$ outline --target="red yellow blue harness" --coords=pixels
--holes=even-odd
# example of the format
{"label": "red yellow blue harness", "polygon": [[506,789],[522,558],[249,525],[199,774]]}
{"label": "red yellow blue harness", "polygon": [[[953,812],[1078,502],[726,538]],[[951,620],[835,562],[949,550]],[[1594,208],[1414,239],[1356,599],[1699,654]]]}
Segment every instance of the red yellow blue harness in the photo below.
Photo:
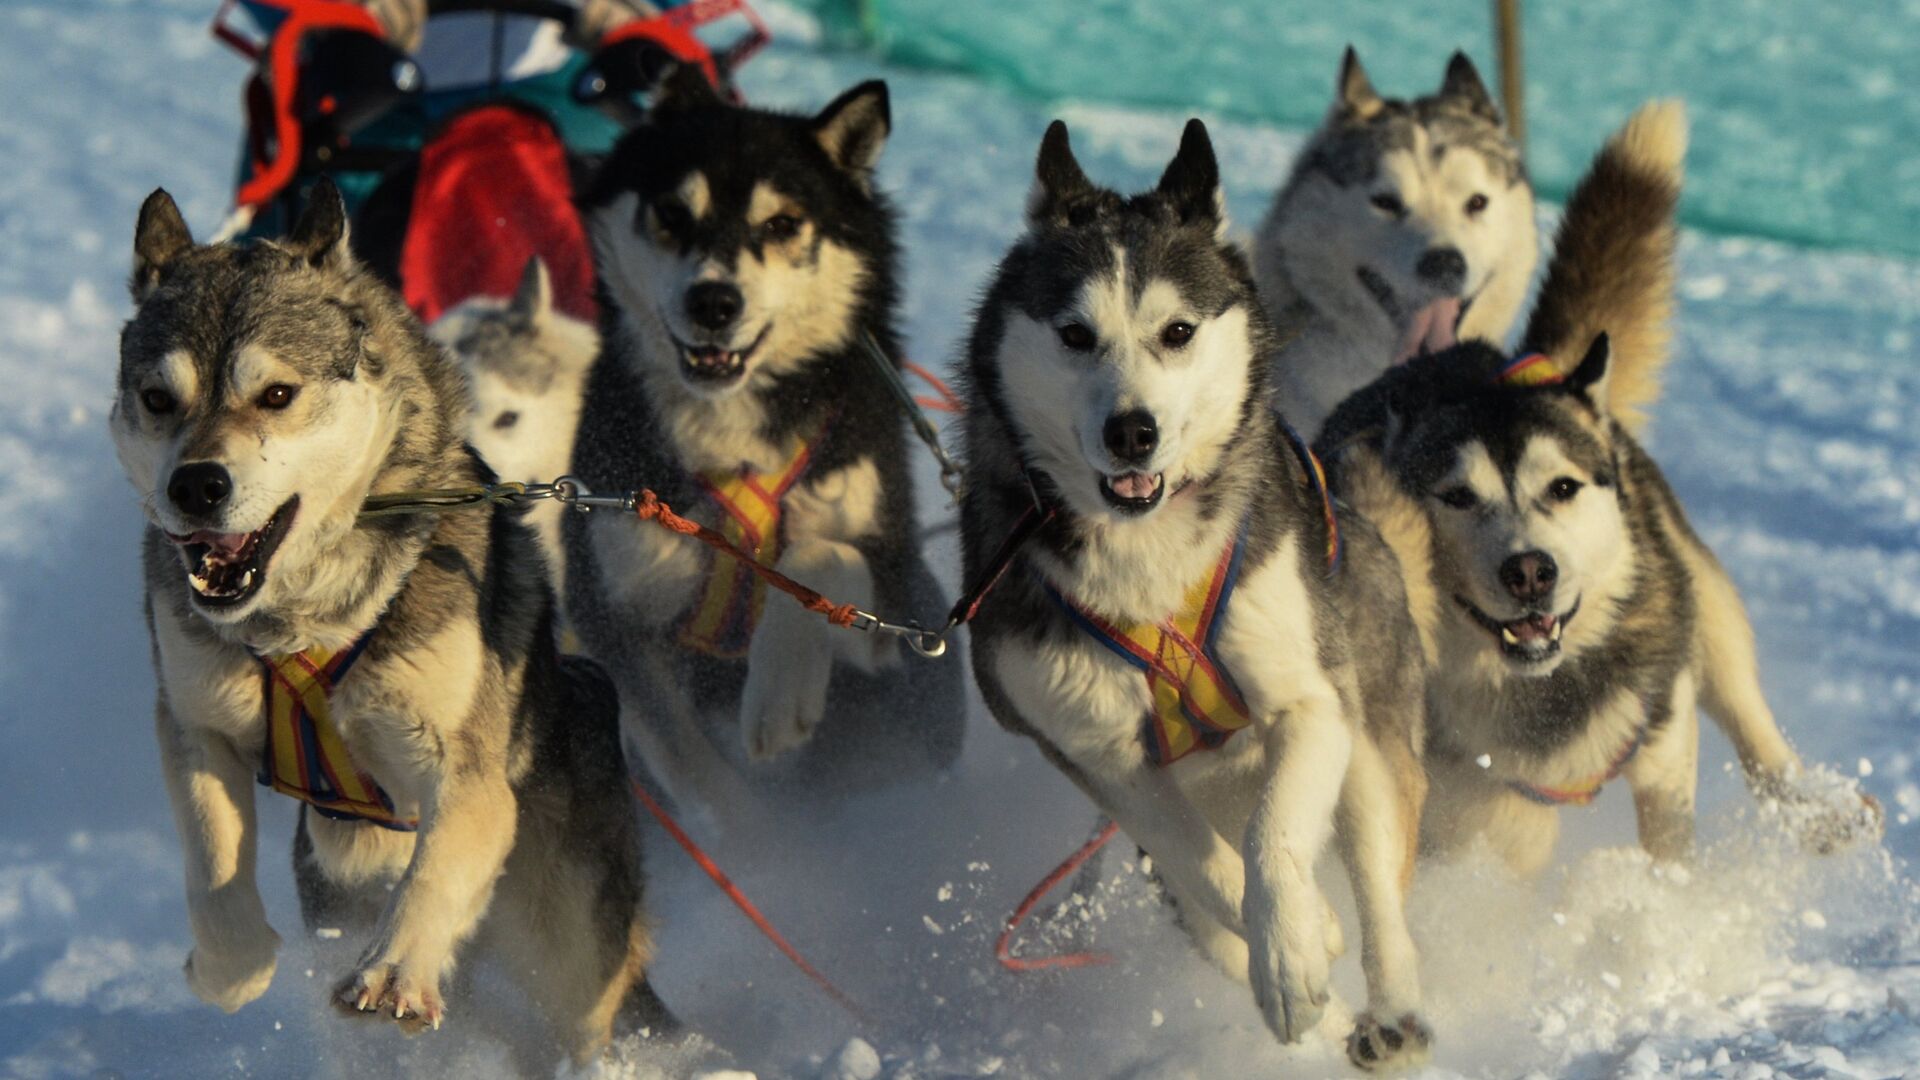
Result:
{"label": "red yellow blue harness", "polygon": [[[778,560],[782,546],[781,520],[784,495],[805,475],[812,458],[812,440],[796,437],[782,466],[768,473],[756,473],[744,468],[734,472],[708,472],[697,479],[702,492],[722,511],[718,531],[737,548],[750,553],[755,563],[770,567]],[[765,601],[766,585],[743,561],[709,552],[707,574],[696,603],[681,627],[680,640],[684,645],[713,657],[744,658]]]}
{"label": "red yellow blue harness", "polygon": [[371,632],[342,650],[315,648],[289,654],[255,656],[264,670],[267,729],[264,757],[258,782],[306,803],[321,815],[340,820],[364,820],[395,831],[415,831],[418,819],[399,816],[389,795],[353,762],[332,717],[331,702],[335,690],[364,651],[371,638]]}
{"label": "red yellow blue harness", "polygon": [[1554,385],[1564,382],[1565,376],[1546,354],[1536,352],[1524,355],[1513,360],[1496,375],[1495,382],[1501,385],[1524,386]]}
{"label": "red yellow blue harness", "polygon": [[[1180,608],[1166,620],[1121,627],[1046,584],[1047,592],[1077,626],[1129,664],[1143,671],[1151,699],[1143,724],[1143,740],[1150,760],[1165,766],[1197,750],[1216,749],[1251,722],[1250,713],[1232,675],[1216,654],[1217,636],[1239,578],[1244,545],[1240,537],[1229,543],[1212,570],[1189,587]],[[1296,432],[1282,422],[1282,427],[1323,509],[1327,576],[1338,572],[1343,552],[1337,517],[1320,462]]]}

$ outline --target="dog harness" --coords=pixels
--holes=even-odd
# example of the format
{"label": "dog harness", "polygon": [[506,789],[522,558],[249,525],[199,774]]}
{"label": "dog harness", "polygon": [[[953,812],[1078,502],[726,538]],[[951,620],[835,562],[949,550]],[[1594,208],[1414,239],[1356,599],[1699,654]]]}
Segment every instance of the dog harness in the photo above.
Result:
{"label": "dog harness", "polygon": [[1500,385],[1525,386],[1554,385],[1564,381],[1565,376],[1546,354],[1535,352],[1516,358],[1496,375],[1495,382]]}
{"label": "dog harness", "polygon": [[[718,529],[730,543],[750,553],[757,564],[770,567],[778,560],[781,547],[782,499],[803,476],[811,462],[812,440],[796,437],[784,464],[770,473],[755,473],[745,468],[731,473],[716,472],[700,475],[697,484],[722,513]],[[725,658],[744,658],[764,603],[766,587],[760,578],[741,561],[710,553],[707,575],[697,602],[680,631],[681,643],[708,655]]]}
{"label": "dog harness", "polygon": [[331,716],[331,696],[371,640],[371,632],[340,651],[315,648],[291,654],[255,656],[264,668],[267,732],[264,760],[258,782],[306,803],[323,816],[339,820],[363,820],[396,831],[415,831],[418,818],[400,818],[389,795],[353,762]]}
{"label": "dog harness", "polygon": [[1251,721],[1249,712],[1231,676],[1215,654],[1216,630],[1221,623],[1239,575],[1242,545],[1237,539],[1227,548],[1214,568],[1190,587],[1181,608],[1165,621],[1120,627],[1047,585],[1048,593],[1081,629],[1145,674],[1151,701],[1144,722],[1144,740],[1151,760],[1165,766],[1198,749],[1216,749]]}
{"label": "dog harness", "polygon": [[1584,806],[1592,803],[1604,786],[1620,775],[1646,742],[1650,726],[1643,723],[1609,765],[1601,772],[1565,787],[1553,787],[1531,784],[1521,780],[1511,780],[1507,782],[1510,788],[1528,800],[1540,805],[1551,806],[1569,805]]}

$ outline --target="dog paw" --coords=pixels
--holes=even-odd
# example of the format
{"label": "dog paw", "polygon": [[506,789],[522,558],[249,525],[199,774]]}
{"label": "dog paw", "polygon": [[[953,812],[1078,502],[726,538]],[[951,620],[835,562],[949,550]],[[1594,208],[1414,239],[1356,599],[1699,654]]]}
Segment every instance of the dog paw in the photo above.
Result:
{"label": "dog paw", "polygon": [[1432,1037],[1431,1030],[1416,1013],[1406,1013],[1393,1023],[1384,1022],[1370,1012],[1359,1016],[1347,1041],[1348,1059],[1358,1068],[1370,1071],[1411,1067],[1426,1063],[1430,1056]]}
{"label": "dog paw", "polygon": [[276,968],[276,953],[280,938],[272,929],[267,929],[256,947],[224,952],[197,946],[189,955],[182,969],[189,987],[196,996],[228,1013],[232,1013],[261,996],[269,987]]}
{"label": "dog paw", "polygon": [[410,1034],[428,1028],[438,1029],[444,1017],[444,1006],[436,980],[422,979],[395,963],[378,962],[365,965],[335,988],[334,999],[337,1005],[350,1015],[389,1018]]}
{"label": "dog paw", "polygon": [[814,626],[796,626],[783,620],[768,619],[756,636],[749,652],[747,681],[742,696],[740,722],[748,759],[757,762],[771,761],[808,743],[824,715],[832,663],[831,645]]}
{"label": "dog paw", "polygon": [[1249,979],[1257,1007],[1270,1030],[1284,1043],[1297,1043],[1318,1026],[1331,1000],[1329,977],[1329,956],[1323,936],[1322,912],[1314,910],[1311,917],[1274,919],[1249,912]]}
{"label": "dog paw", "polygon": [[1770,777],[1756,784],[1762,799],[1770,799],[1787,829],[1799,837],[1803,846],[1817,855],[1830,855],[1864,843],[1875,843],[1884,835],[1885,811],[1878,800],[1858,787],[1856,782],[1822,772],[1785,777]]}

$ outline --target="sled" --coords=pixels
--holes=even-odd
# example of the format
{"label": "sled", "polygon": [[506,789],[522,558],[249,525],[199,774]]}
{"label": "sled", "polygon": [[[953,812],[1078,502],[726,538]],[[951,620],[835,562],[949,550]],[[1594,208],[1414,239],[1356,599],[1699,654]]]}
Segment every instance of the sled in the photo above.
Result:
{"label": "sled", "polygon": [[[511,296],[530,257],[544,258],[552,277],[556,307],[589,322],[596,317],[590,247],[575,205],[575,191],[625,130],[644,116],[643,94],[675,65],[697,65],[722,94],[737,100],[732,74],[770,40],[764,22],[744,0],[687,0],[610,30],[591,53],[567,46],[560,34],[572,26],[577,9],[557,0],[428,0],[424,54],[460,35],[490,34],[469,52],[463,79],[437,87],[433,67],[389,44],[372,14],[351,0],[224,0],[213,21],[212,34],[255,66],[244,93],[246,125],[230,233],[245,237],[283,235],[321,176],[332,178],[353,214],[352,244],[356,255],[400,292],[425,322],[472,295]],[[524,51],[509,64],[502,40],[511,29]]]}

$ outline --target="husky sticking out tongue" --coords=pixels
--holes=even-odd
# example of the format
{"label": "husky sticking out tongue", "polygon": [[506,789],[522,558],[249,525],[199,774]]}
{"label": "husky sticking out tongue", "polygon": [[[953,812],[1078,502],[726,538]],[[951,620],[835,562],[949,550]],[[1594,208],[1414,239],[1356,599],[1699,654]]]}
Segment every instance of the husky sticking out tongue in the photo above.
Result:
{"label": "husky sticking out tongue", "polygon": [[1446,297],[1431,302],[1414,313],[1394,357],[1394,364],[1402,363],[1424,353],[1438,353],[1456,344],[1455,329],[1461,314],[1461,300],[1457,297]]}

